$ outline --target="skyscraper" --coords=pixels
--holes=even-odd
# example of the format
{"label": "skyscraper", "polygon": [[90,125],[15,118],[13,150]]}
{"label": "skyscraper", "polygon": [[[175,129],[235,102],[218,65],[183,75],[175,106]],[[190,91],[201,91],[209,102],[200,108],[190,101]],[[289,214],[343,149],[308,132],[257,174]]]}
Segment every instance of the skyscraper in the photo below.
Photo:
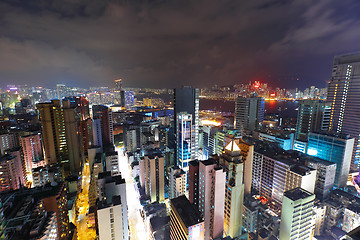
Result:
{"label": "skyscraper", "polygon": [[314,222],[313,217],[313,210],[315,195],[303,189],[299,188],[295,188],[295,189],[285,192],[284,197],[281,213],[280,232],[279,239],[283,240],[298,239],[312,239],[313,237]]}
{"label": "skyscraper", "polygon": [[[178,150],[183,143],[179,131],[182,126],[181,124],[184,118],[179,116],[185,115],[187,119],[191,119],[191,124],[190,128],[191,132],[190,137],[190,146],[183,146],[191,150],[190,158],[193,160],[197,158],[198,150],[198,143],[199,121],[199,90],[195,88],[187,86],[188,87],[178,88],[174,89],[174,114],[175,136],[176,146],[175,153],[178,165],[182,168],[187,166],[181,166],[179,159],[181,154]],[[187,130],[189,127],[187,124]],[[191,115],[191,117],[188,116]]]}
{"label": "skyscraper", "polygon": [[205,234],[205,240],[213,239],[215,238],[222,237],[224,228],[224,216],[225,194],[225,186],[226,174],[222,167],[218,165],[214,159],[209,159],[204,161],[200,161],[199,166],[199,209],[202,214],[204,218]]}
{"label": "skyscraper", "polygon": [[194,159],[192,152],[193,149],[192,146],[194,142],[193,140],[194,138],[193,136],[194,132],[192,128],[193,127],[192,120],[192,115],[190,114],[185,113],[181,113],[177,114],[177,133],[176,131],[177,139],[177,165],[188,173],[189,163],[192,159]]}
{"label": "skyscraper", "polygon": [[319,158],[336,164],[335,187],[345,187],[350,169],[351,160],[354,144],[354,138],[350,138],[350,135],[340,134],[335,134],[329,133],[323,132],[325,133],[310,133],[308,143],[307,154],[318,157]]}
{"label": "skyscraper", "polygon": [[225,200],[224,223],[224,231],[227,236],[234,238],[240,236],[242,231],[242,216],[243,212],[244,192],[244,184],[243,180],[244,176],[244,163],[242,157],[240,153],[241,151],[239,147],[233,139],[225,148],[225,153],[222,154],[220,158],[220,162],[224,167],[226,171],[226,181]]}
{"label": "skyscraper", "polygon": [[301,101],[299,107],[297,121],[295,136],[296,139],[299,140],[303,141],[307,141],[307,137],[309,132],[318,131],[321,129],[324,109],[325,108],[325,104],[323,101],[319,100],[311,100],[307,99]]}
{"label": "skyscraper", "polygon": [[39,111],[42,128],[42,139],[44,147],[44,154],[46,163],[58,163],[62,165],[63,171],[68,173],[80,170],[80,152],[78,128],[75,118],[75,111],[72,107],[71,109],[68,101],[64,101],[62,105],[60,100],[53,100],[49,103],[41,103],[37,104],[38,111]]}
{"label": "skyscraper", "polygon": [[331,112],[330,116],[329,129],[339,133],[349,134],[351,138],[355,138],[354,148],[352,154],[351,169],[359,169],[360,151],[360,123],[359,119],[360,103],[360,53],[354,53],[335,57],[333,66],[332,75],[328,88],[327,101],[331,103]]}
{"label": "skyscraper", "polygon": [[113,127],[112,111],[109,107],[102,105],[93,105],[92,108],[93,114],[93,118],[96,119],[100,119],[101,121],[101,127],[102,145],[105,146],[112,145],[114,144]]}
{"label": "skyscraper", "polygon": [[253,97],[247,98],[243,97],[239,97],[236,99],[235,106],[235,116],[234,125],[235,129],[240,130],[246,130],[253,131],[263,122],[264,110],[265,102],[263,98]]}

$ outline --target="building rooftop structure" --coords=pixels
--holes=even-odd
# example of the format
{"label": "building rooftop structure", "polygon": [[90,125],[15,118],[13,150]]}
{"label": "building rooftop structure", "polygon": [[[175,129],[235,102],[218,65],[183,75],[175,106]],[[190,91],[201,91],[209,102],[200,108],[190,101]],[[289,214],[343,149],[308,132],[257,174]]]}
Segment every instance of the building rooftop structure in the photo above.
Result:
{"label": "building rooftop structure", "polygon": [[297,188],[290,190],[284,193],[284,197],[285,196],[290,199],[294,201],[295,201],[309,197],[313,195],[313,194],[301,188]]}
{"label": "building rooftop structure", "polygon": [[180,216],[186,227],[190,227],[191,226],[199,223],[202,222],[201,213],[193,207],[189,201],[185,196],[186,195],[183,195],[176,198],[170,200]]}

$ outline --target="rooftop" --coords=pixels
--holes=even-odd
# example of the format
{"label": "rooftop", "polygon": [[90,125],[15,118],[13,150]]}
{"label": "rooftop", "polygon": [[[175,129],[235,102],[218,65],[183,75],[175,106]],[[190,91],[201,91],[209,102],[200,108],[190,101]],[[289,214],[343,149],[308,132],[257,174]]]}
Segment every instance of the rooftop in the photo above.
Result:
{"label": "rooftop", "polygon": [[290,190],[284,193],[284,197],[285,196],[290,199],[294,201],[301,200],[299,199],[304,199],[313,195],[315,195],[301,188],[296,188],[291,190]]}
{"label": "rooftop", "polygon": [[171,204],[176,210],[180,216],[186,227],[192,226],[199,223],[203,221],[201,217],[201,216],[200,212],[193,207],[189,201],[185,196],[186,195],[183,195],[176,198],[170,200]]}

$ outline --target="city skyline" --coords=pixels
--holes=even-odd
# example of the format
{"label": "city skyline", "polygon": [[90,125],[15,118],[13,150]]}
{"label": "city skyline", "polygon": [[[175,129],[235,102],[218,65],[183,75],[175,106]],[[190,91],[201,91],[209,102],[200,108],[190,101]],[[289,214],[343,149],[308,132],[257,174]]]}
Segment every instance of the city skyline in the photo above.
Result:
{"label": "city skyline", "polygon": [[3,1],[0,5],[2,16],[2,36],[0,40],[0,48],[2,52],[0,73],[0,84],[11,82],[17,84],[33,83],[47,87],[55,82],[82,87],[89,86],[112,85],[114,79],[123,78],[125,87],[179,87],[183,85],[192,85],[196,88],[211,84],[226,85],[239,84],[257,80],[281,87],[291,88],[308,86],[313,83],[323,88],[329,80],[333,56],[358,51],[359,32],[351,30],[360,24],[357,14],[360,4],[350,0],[346,5],[333,1],[319,1],[315,3],[308,1],[272,1],[265,4],[261,1],[241,2],[230,1],[226,2],[208,1],[175,3],[177,2],[121,1],[63,2],[55,1],[50,3],[45,1],[28,2],[20,1]]}

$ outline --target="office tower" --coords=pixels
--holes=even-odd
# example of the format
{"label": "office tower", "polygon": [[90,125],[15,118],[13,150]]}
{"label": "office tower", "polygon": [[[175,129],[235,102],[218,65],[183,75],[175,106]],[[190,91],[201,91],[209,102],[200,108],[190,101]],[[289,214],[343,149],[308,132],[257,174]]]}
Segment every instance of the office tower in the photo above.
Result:
{"label": "office tower", "polygon": [[254,131],[263,121],[264,111],[265,102],[263,98],[253,97],[247,98],[243,97],[239,97],[236,99],[235,106],[235,116],[234,125],[235,129],[243,131],[244,130]]}
{"label": "office tower", "polygon": [[218,165],[214,159],[208,159],[199,163],[199,209],[202,214],[204,218],[205,236],[206,240],[215,238],[222,237],[224,228],[224,216],[225,194],[225,187],[226,173],[221,166]]}
{"label": "office tower", "polygon": [[351,138],[355,138],[351,162],[351,169],[359,169],[360,149],[360,141],[359,137],[360,131],[360,121],[358,121],[358,106],[360,106],[360,96],[359,92],[360,80],[360,53],[354,53],[335,57],[333,66],[332,75],[328,88],[327,102],[331,103],[331,113],[329,127],[330,130],[340,133],[349,134]]}
{"label": "office tower", "polygon": [[99,201],[97,208],[97,223],[99,230],[99,240],[117,239],[121,240],[125,239],[123,229],[124,229],[122,216],[123,215],[121,198],[118,194],[112,197],[110,205],[104,201]]}
{"label": "office tower", "polygon": [[122,211],[122,215],[115,215],[114,218],[122,218],[122,230],[124,239],[129,239],[128,220],[127,204],[126,183],[124,179],[119,175],[115,176],[111,176],[111,172],[100,172],[98,175],[98,180],[97,182],[99,191],[98,193],[98,197],[100,201],[104,201],[109,205],[113,204],[112,199],[113,201],[113,196],[120,196]]}
{"label": "office tower", "polygon": [[170,200],[170,240],[183,240],[187,239],[198,240],[204,240],[204,223],[201,216],[200,212],[192,206],[188,199],[183,195],[176,198]]}
{"label": "office tower", "polygon": [[20,188],[20,185],[24,185],[26,180],[25,169],[23,168],[23,164],[20,152],[20,148],[10,150],[7,154],[0,156],[0,167],[1,171],[0,178],[0,191],[11,190],[15,190]]}
{"label": "office tower", "polygon": [[324,160],[317,158],[309,158],[305,161],[305,165],[313,169],[317,170],[317,174],[316,178],[315,189],[314,193],[318,199],[326,199],[329,195],[334,186],[336,171],[336,163],[334,163]]}
{"label": "office tower", "polygon": [[323,112],[325,107],[325,103],[323,101],[319,100],[311,100],[307,99],[301,101],[299,107],[297,121],[295,136],[295,139],[298,140],[303,141],[307,141],[308,132],[309,133],[314,131],[318,131],[320,130],[322,126]]}
{"label": "office tower", "polygon": [[224,216],[224,232],[226,236],[230,236],[232,238],[239,237],[242,232],[242,216],[243,212],[244,192],[244,163],[242,157],[240,153],[241,151],[239,147],[233,139],[225,148],[225,152],[221,155],[220,160],[220,164],[224,166],[226,173],[225,207]]}
{"label": "office tower", "polygon": [[177,135],[177,150],[176,148],[177,155],[177,165],[181,168],[186,172],[188,172],[189,166],[188,167],[189,162],[193,159],[192,147],[193,143],[192,116],[191,114],[183,113],[178,113],[177,116]]}
{"label": "office tower", "polygon": [[146,195],[151,197],[150,198],[151,203],[156,202],[165,201],[164,192],[164,157],[160,155],[155,155],[151,154],[146,156],[140,160],[140,181],[141,185],[145,190]]}
{"label": "office tower", "polygon": [[102,142],[103,146],[113,145],[114,143],[113,128],[113,124],[112,113],[111,109],[106,106],[102,105],[93,105],[92,108],[93,114],[93,118],[96,119],[100,119],[101,121],[101,128]]}
{"label": "office tower", "polygon": [[11,133],[6,133],[8,134],[1,134],[0,137],[0,150],[1,154],[4,154],[5,152],[5,150],[11,149],[18,146],[17,140],[17,136],[16,135]]}
{"label": "office tower", "polygon": [[281,217],[279,239],[283,240],[298,239],[313,239],[313,230],[314,226],[313,215],[313,210],[315,195],[307,191],[300,188],[296,188],[286,192],[285,191],[283,203],[281,211]]}
{"label": "office tower", "polygon": [[178,197],[182,195],[185,195],[186,191],[186,174],[183,170],[176,166],[170,168],[169,179],[169,197],[170,199]]}
{"label": "office tower", "polygon": [[351,160],[355,138],[350,138],[350,135],[340,134],[336,134],[328,133],[322,132],[324,133],[310,133],[309,136],[307,154],[311,155],[330,162],[336,163],[335,187],[345,187],[350,169]]}
{"label": "office tower", "polygon": [[199,161],[195,160],[189,162],[189,171],[188,175],[189,181],[188,179],[189,195],[189,199],[190,203],[194,205],[196,209],[199,209]]}
{"label": "office tower", "polygon": [[80,170],[80,151],[78,130],[75,118],[75,112],[73,108],[70,108],[68,101],[64,101],[63,107],[60,100],[53,100],[49,103],[41,103],[37,104],[38,111],[39,111],[42,128],[42,139],[44,147],[44,154],[46,163],[58,163],[62,164],[64,171],[67,173]]}
{"label": "office tower", "polygon": [[[185,149],[191,149],[190,158],[193,160],[197,158],[198,146],[199,119],[199,90],[195,88],[189,87],[183,87],[174,89],[174,115],[175,137],[176,145],[175,152],[178,166],[188,172],[187,159],[182,158],[181,154],[184,152],[179,152],[179,148],[186,147]],[[183,143],[185,137],[178,136],[185,133],[179,131],[182,129],[188,131],[189,127],[191,131],[190,138],[190,146],[188,146],[188,142],[184,147]],[[192,125],[188,126],[190,120]],[[182,126],[182,124],[186,124],[186,126]],[[186,138],[190,136],[187,135]]]}

